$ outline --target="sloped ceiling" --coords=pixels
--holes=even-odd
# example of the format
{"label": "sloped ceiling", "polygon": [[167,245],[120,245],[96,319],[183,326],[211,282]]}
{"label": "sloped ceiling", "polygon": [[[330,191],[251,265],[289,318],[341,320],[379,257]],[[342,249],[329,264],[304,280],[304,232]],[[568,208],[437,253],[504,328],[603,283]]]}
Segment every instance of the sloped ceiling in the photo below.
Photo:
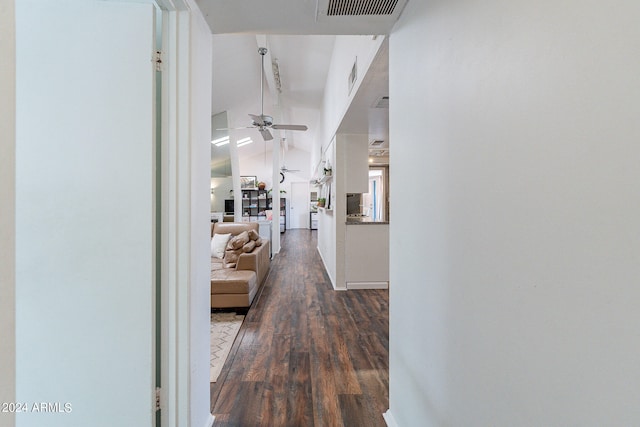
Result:
{"label": "sloped ceiling", "polygon": [[[311,150],[319,124],[323,93],[336,35],[363,34],[388,34],[398,16],[384,18],[368,16],[317,18],[318,3],[325,0],[197,0],[198,4],[205,16],[213,34],[213,75],[212,110],[214,114],[224,111],[228,112],[229,128],[245,128],[231,130],[232,141],[251,136],[255,143],[238,148],[240,157],[255,155],[259,152],[271,150],[272,143],[264,143],[257,129],[246,129],[251,123],[248,114],[261,114],[260,82],[261,58],[257,51],[259,46],[268,47],[270,58],[278,62],[283,89],[278,94],[269,83],[269,79],[265,82],[264,113],[273,116],[274,123],[307,125],[310,129],[306,132],[287,131],[279,134],[273,131],[275,138],[284,137],[288,145],[306,151]],[[347,128],[353,131],[367,132],[370,126],[359,119]],[[379,134],[385,134],[386,122],[372,130]],[[264,72],[272,72],[268,63]],[[363,116],[353,113],[354,120]],[[398,0],[403,8],[405,0]]]}
{"label": "sloped ceiling", "polygon": [[[282,85],[280,94],[265,81],[264,113],[273,117],[275,123],[288,124],[303,124],[309,127],[308,132],[272,132],[275,137],[285,137],[290,145],[308,152],[312,146],[315,133],[319,124],[320,109],[335,36],[310,36],[270,35],[265,38],[271,59],[277,60]],[[254,35],[213,35],[213,75],[212,110],[214,114],[228,110],[229,127],[236,128],[250,126],[251,122],[248,114],[261,114],[261,58],[257,51],[260,43]],[[254,144],[242,147],[243,152],[253,152],[259,147],[264,150],[264,144],[257,129],[237,129],[230,132],[233,138],[239,139],[249,136],[254,140]]]}

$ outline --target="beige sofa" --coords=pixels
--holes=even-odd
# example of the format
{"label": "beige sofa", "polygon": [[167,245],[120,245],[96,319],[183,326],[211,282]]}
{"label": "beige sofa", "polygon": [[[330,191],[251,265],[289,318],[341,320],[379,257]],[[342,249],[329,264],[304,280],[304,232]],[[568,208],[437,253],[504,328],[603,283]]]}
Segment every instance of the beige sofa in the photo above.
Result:
{"label": "beige sofa", "polygon": [[[262,238],[262,244],[254,248],[251,252],[240,254],[235,267],[225,269],[225,260],[211,256],[211,308],[248,308],[264,281],[270,269],[270,241]],[[253,230],[258,233],[258,223],[246,223],[218,222],[211,225],[211,238],[216,234],[230,234],[235,237],[244,231]]]}

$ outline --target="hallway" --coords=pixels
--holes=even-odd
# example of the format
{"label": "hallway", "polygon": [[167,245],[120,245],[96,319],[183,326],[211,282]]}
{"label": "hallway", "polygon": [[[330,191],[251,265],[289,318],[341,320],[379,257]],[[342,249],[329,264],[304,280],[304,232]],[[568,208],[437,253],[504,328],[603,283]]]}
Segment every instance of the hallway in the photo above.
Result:
{"label": "hallway", "polygon": [[317,249],[317,231],[294,229],[282,234],[282,249],[272,262],[271,271],[260,294],[249,311],[217,382],[211,384],[211,412],[216,418],[214,426],[250,427],[255,426],[350,426],[386,426],[381,414],[388,409],[388,290],[334,291],[322,265]]}

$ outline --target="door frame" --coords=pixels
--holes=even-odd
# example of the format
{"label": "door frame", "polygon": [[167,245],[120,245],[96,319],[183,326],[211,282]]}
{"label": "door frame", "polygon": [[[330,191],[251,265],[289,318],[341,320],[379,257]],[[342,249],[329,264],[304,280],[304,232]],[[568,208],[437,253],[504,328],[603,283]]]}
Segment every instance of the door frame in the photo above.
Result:
{"label": "door frame", "polygon": [[193,46],[192,27],[206,23],[194,0],[154,0],[163,13],[162,62],[161,165],[160,192],[161,196],[160,253],[160,335],[161,427],[180,425],[199,427],[210,427],[214,420],[209,408],[210,401],[208,376],[193,375],[192,365],[194,358],[209,360],[209,353],[193,355],[194,342],[206,338],[194,335],[194,330],[209,329],[209,323],[194,325],[191,301],[194,290],[198,287],[194,280],[195,271],[194,260],[198,258],[199,238],[208,245],[208,230],[198,234],[198,225],[194,218],[194,201],[202,199],[209,205],[205,194],[193,190],[197,185],[192,178],[192,155],[195,145],[193,128],[195,112],[192,103],[192,56]]}

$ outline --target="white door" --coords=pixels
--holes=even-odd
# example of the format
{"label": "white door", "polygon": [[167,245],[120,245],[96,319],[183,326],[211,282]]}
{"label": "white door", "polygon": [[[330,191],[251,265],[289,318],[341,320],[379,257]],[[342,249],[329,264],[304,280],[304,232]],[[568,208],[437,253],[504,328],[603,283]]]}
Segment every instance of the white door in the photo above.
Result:
{"label": "white door", "polygon": [[151,426],[155,421],[153,395],[155,374],[154,325],[155,256],[154,119],[154,6],[147,4],[88,0],[16,1],[16,105],[16,313],[17,399],[22,402],[52,402],[57,410],[20,416],[18,426]]}
{"label": "white door", "polygon": [[290,217],[289,222],[289,228],[295,229],[296,228],[309,228],[309,207],[310,201],[309,184],[305,182],[291,182],[291,190],[292,194],[291,196],[289,213]]}

